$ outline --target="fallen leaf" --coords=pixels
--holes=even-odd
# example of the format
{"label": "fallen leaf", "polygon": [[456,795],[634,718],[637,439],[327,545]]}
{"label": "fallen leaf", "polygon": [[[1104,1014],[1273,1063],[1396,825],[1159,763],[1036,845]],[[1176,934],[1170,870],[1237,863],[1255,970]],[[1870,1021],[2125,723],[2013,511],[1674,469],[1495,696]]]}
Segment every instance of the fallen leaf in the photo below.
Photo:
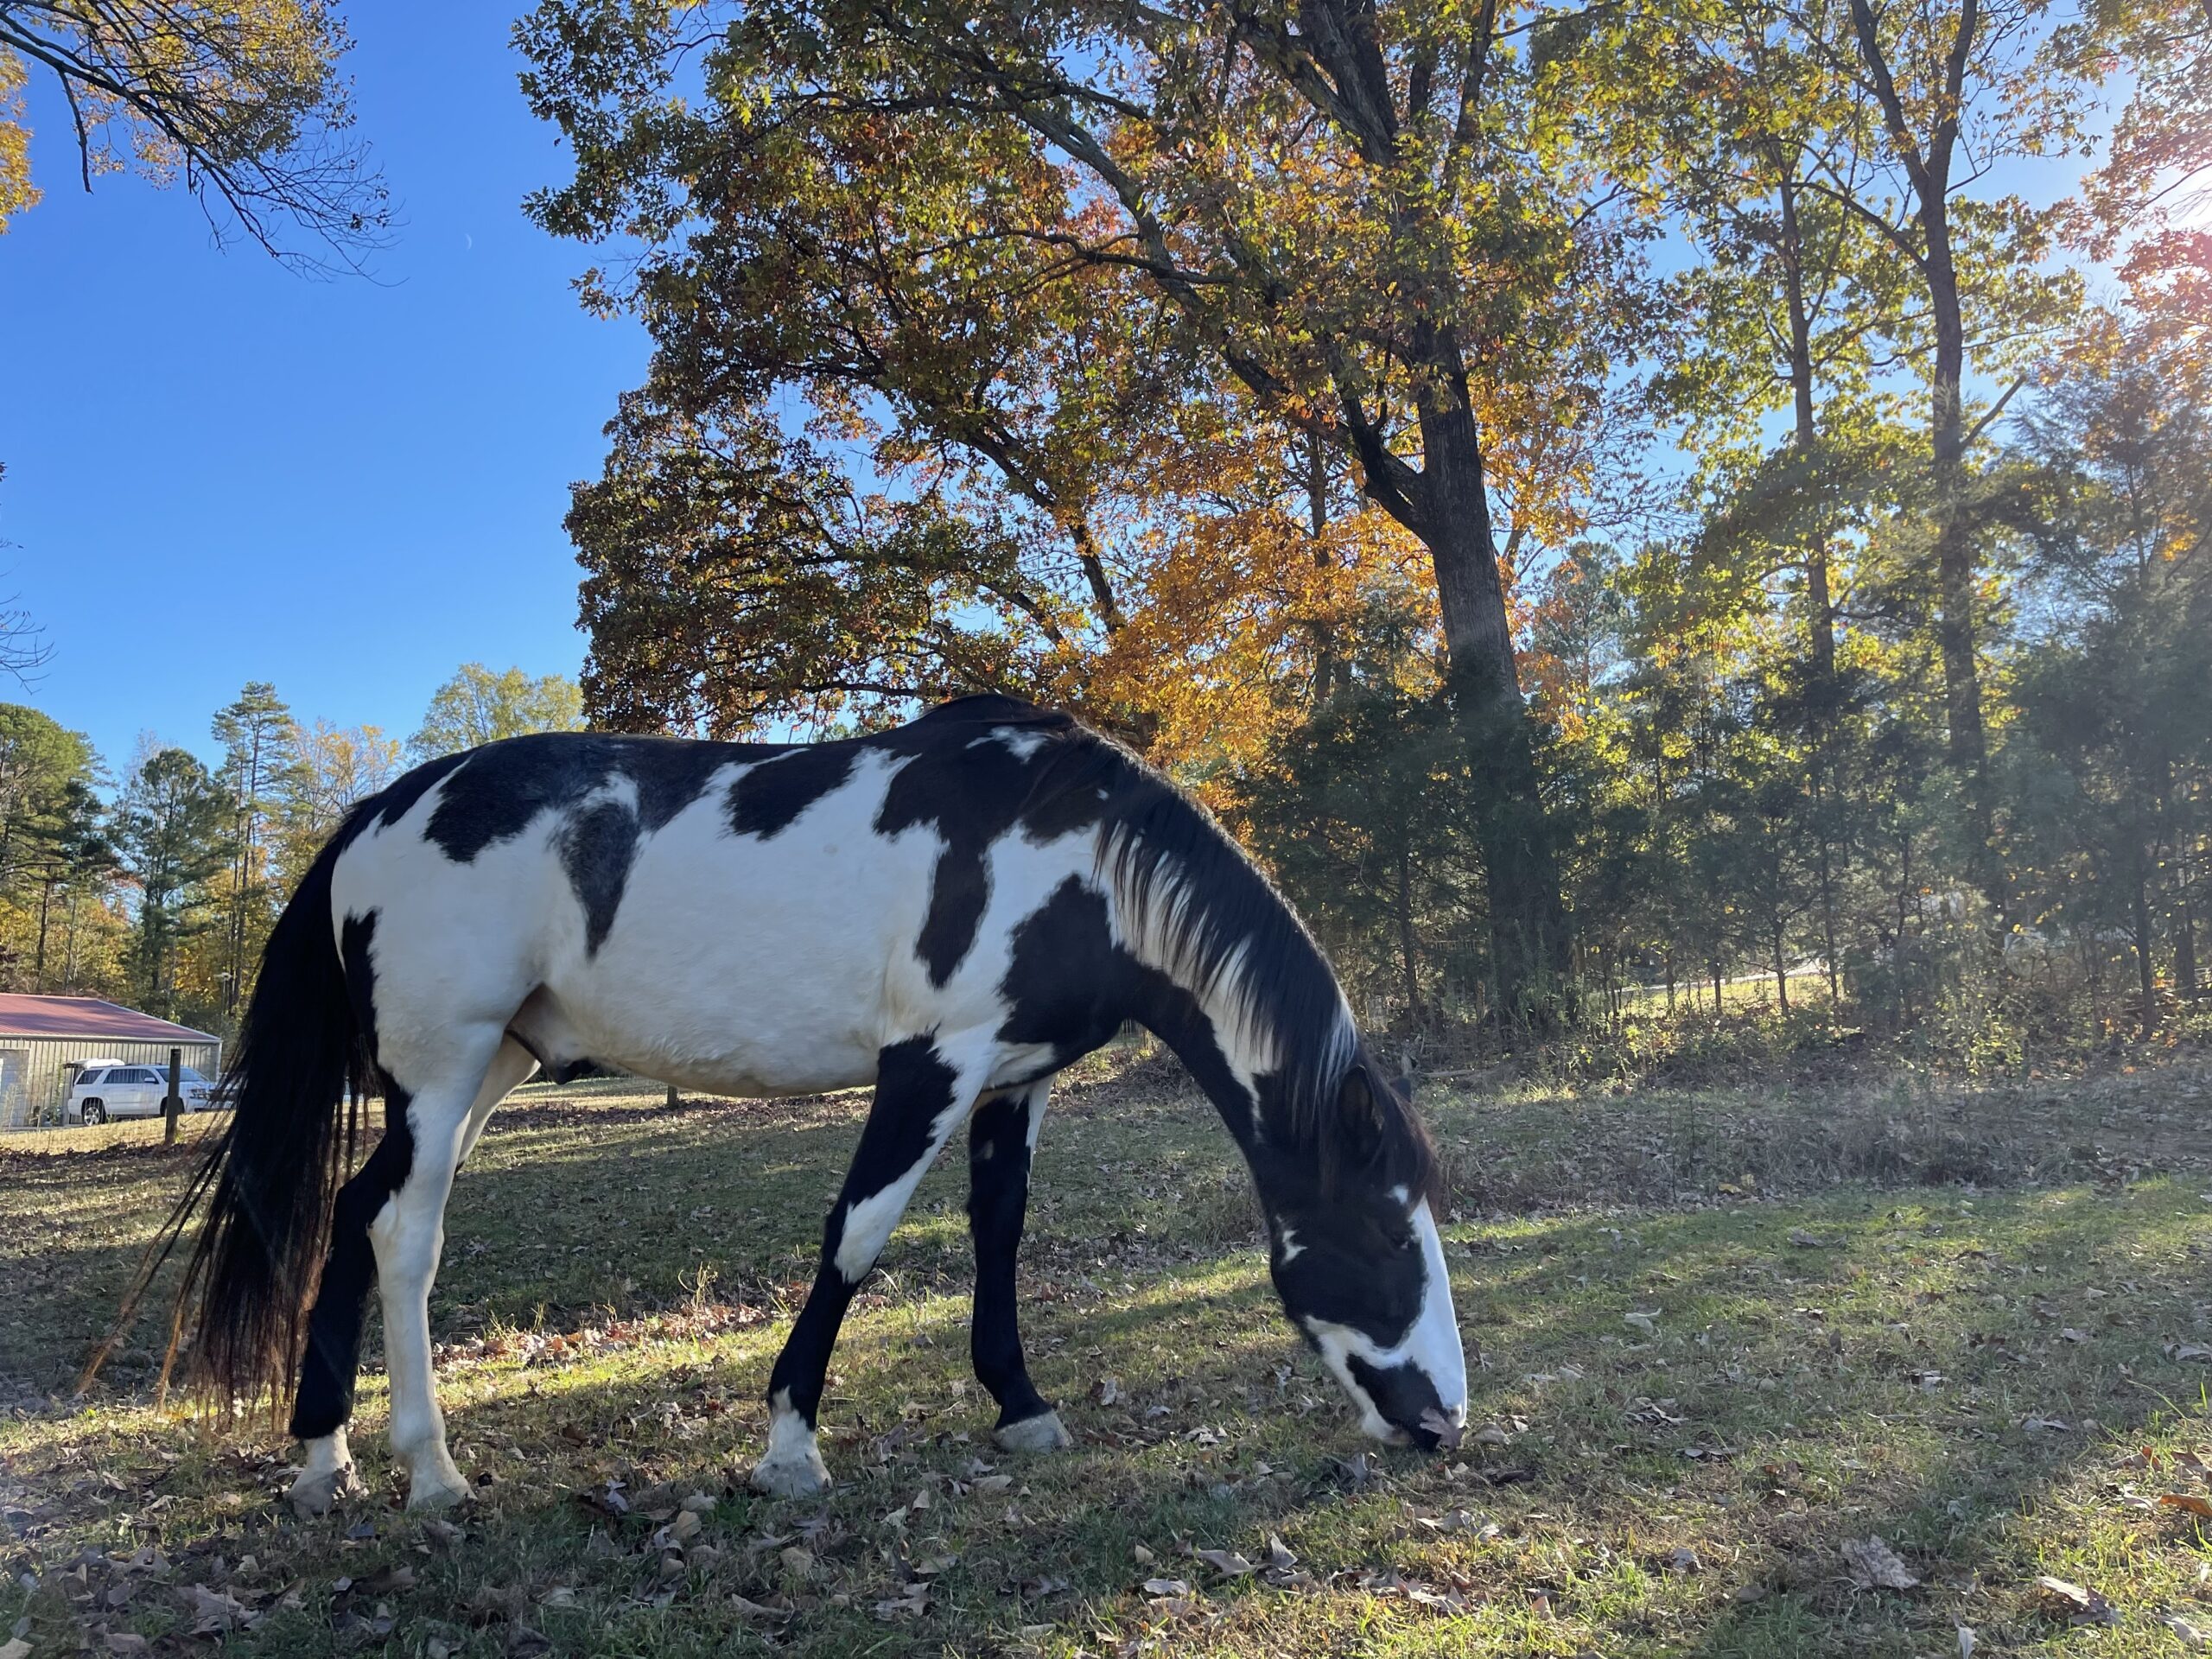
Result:
{"label": "fallen leaf", "polygon": [[1141,1542],[1133,1544],[1132,1550],[1133,1557],[1141,1565],[1148,1565],[1155,1561],[1157,1558],[1155,1553]]}
{"label": "fallen leaf", "polygon": [[2159,1617],[2158,1622],[2173,1632],[2189,1647],[2202,1647],[2212,1642],[2212,1634],[2177,1615],[2170,1614]]}
{"label": "fallen leaf", "polygon": [[1145,1580],[1142,1588],[1146,1594],[1157,1597],[1179,1598],[1187,1597],[1191,1592],[1188,1582],[1180,1579],[1153,1578]]}
{"label": "fallen leaf", "polygon": [[2085,1332],[2077,1328],[2069,1326],[2062,1328],[2059,1333],[2063,1340],[2073,1343],[2083,1343],[2089,1340],[2088,1334]]}
{"label": "fallen leaf", "polygon": [[2118,1623],[2118,1612],[2103,1595],[2091,1588],[2046,1575],[2034,1580],[2046,1612],[2080,1624]]}
{"label": "fallen leaf", "polygon": [[0,1659],[27,1659],[32,1650],[28,1641],[20,1637],[14,1637],[0,1646]]}
{"label": "fallen leaf", "polygon": [[132,1632],[109,1632],[105,1638],[105,1645],[110,1653],[127,1656],[143,1655],[150,1652],[149,1643],[144,1637]]}
{"label": "fallen leaf", "polygon": [[1813,1249],[1826,1248],[1831,1242],[1802,1228],[1792,1228],[1787,1235],[1789,1244],[1802,1249]]}
{"label": "fallen leaf", "polygon": [[183,1593],[196,1621],[192,1628],[194,1634],[219,1634],[250,1626],[257,1616],[235,1598],[225,1592],[214,1592],[201,1585],[188,1586]]}
{"label": "fallen leaf", "polygon": [[1256,1565],[1236,1552],[1215,1549],[1203,1549],[1193,1552],[1197,1558],[1225,1574],[1233,1577],[1251,1573],[1256,1570]]}
{"label": "fallen leaf", "polygon": [[1977,1634],[1974,1628],[1962,1625],[1956,1626],[1956,1635],[1961,1659],[1972,1659],[1977,1642]]}
{"label": "fallen leaf", "polygon": [[1623,1315],[1624,1322],[1648,1335],[1656,1335],[1656,1312],[1630,1312]]}
{"label": "fallen leaf", "polygon": [[2157,1500],[2161,1506],[2181,1510],[2203,1517],[2212,1518],[2212,1499],[2200,1494],[2190,1493],[2164,1493]]}
{"label": "fallen leaf", "polygon": [[755,1602],[741,1595],[734,1593],[728,1598],[728,1605],[742,1618],[779,1622],[791,1618],[794,1610],[777,1608]]}
{"label": "fallen leaf", "polygon": [[372,1597],[382,1596],[413,1589],[416,1581],[413,1567],[404,1564],[395,1564],[381,1569],[371,1576],[358,1582],[355,1587],[361,1593]]}
{"label": "fallen leaf", "polygon": [[1921,1581],[1879,1535],[1870,1535],[1863,1539],[1845,1541],[1840,1548],[1852,1580],[1861,1588],[1903,1591],[1916,1587]]}
{"label": "fallen leaf", "polygon": [[1297,1558],[1283,1542],[1278,1535],[1270,1532],[1268,1538],[1268,1566],[1275,1570],[1287,1570],[1297,1566]]}

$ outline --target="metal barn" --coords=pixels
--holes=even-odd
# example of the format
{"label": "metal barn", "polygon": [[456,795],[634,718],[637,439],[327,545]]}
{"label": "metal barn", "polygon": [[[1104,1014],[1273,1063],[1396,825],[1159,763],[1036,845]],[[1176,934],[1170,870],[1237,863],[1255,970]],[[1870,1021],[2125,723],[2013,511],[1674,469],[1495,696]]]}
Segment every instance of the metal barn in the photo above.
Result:
{"label": "metal barn", "polygon": [[213,1080],[220,1071],[221,1042],[219,1038],[99,999],[0,993],[0,1130],[56,1123],[74,1077],[86,1062],[99,1059],[166,1068],[171,1048],[181,1050],[182,1063]]}

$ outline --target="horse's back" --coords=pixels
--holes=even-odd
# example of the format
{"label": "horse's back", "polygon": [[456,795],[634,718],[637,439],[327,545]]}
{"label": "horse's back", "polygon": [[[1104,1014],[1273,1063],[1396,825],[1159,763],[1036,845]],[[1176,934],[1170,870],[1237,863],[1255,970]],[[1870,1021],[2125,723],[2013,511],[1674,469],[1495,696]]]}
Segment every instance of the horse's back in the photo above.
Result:
{"label": "horse's back", "polygon": [[423,781],[412,773],[356,820],[334,874],[334,922],[372,916],[375,998],[380,1027],[495,1020],[505,1023],[551,1066],[587,1058],[704,1089],[820,1089],[868,1081],[881,1043],[918,1027],[990,1018],[1013,929],[1061,880],[1095,862],[1084,814],[1024,824],[1049,769],[1071,748],[1100,742],[1070,720],[1004,699],[963,699],[894,732],[821,745],[752,746],[593,734],[544,734],[486,746]]}

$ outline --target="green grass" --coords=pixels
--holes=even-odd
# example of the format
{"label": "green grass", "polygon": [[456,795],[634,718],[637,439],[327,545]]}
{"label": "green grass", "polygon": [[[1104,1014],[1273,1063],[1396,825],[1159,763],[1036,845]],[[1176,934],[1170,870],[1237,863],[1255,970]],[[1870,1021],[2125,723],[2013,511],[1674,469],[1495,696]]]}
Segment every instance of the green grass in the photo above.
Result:
{"label": "green grass", "polygon": [[[434,1316],[455,1457],[485,1484],[454,1525],[405,1516],[383,1451],[381,1376],[365,1378],[355,1442],[371,1494],[322,1522],[289,1516],[285,1443],[245,1425],[213,1438],[149,1402],[152,1354],[137,1346],[87,1400],[69,1385],[185,1166],[150,1125],[28,1139],[0,1149],[0,1648],[16,1623],[33,1652],[207,1651],[206,1624],[236,1653],[819,1655],[1957,1655],[1964,1624],[1981,1653],[2178,1654],[2212,1622],[2212,1524],[2158,1498],[2212,1493],[2183,1454],[2211,1455],[2212,1340],[2212,1071],[2190,1061],[2146,1072],[1981,1090],[1850,1081],[1584,1096],[1522,1085],[1427,1099],[1455,1196],[1447,1236],[1485,1443],[1434,1461],[1368,1445],[1272,1301],[1253,1208],[1225,1135],[1172,1069],[1099,1065],[1062,1094],[1042,1148],[1023,1275],[1031,1364],[1079,1441],[1057,1459],[1003,1457],[966,1362],[967,1254],[957,1156],[930,1179],[845,1328],[823,1415],[833,1493],[791,1504],[744,1490],[766,1424],[760,1396],[865,1105],[862,1096],[662,1108],[656,1096],[556,1091],[503,1112],[457,1187]],[[1842,1547],[1881,1538],[1922,1583],[1904,1592],[1855,1584]],[[2035,1583],[2048,1573],[2096,1592],[2097,1621],[2074,1624]],[[1230,1576],[1192,1551],[1237,1551],[1258,1570]]]}

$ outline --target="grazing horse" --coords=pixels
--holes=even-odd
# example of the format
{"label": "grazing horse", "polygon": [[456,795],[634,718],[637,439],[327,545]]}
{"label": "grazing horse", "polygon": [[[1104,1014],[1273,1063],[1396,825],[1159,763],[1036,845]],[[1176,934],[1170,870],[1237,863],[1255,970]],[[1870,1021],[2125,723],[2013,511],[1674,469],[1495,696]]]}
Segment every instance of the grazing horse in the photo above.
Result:
{"label": "grazing horse", "polygon": [[[799,1496],[827,1485],[815,1424],[839,1324],[929,1166],[963,1122],[970,1133],[974,1369],[999,1406],[997,1442],[1016,1451],[1067,1446],[1069,1434],[1029,1377],[1017,1328],[1015,1264],[1032,1161],[1053,1074],[1137,1020],[1166,1042],[1210,1097],[1248,1160],[1269,1226],[1271,1272],[1288,1314],[1349,1395],[1367,1432],[1387,1440],[1456,1445],[1465,1416],[1465,1366],[1433,1210],[1434,1163],[1418,1120],[1363,1046],[1343,994],[1316,944],[1255,868],[1204,813],[1133,755],[1068,717],[988,696],[951,702],[893,731],[816,745],[772,746],[594,734],[524,735],[429,763],[354,808],[273,930],[227,1085],[236,1109],[156,1248],[163,1252],[204,1210],[177,1308],[191,1376],[223,1400],[296,1389],[290,1431],[306,1445],[294,1502],[321,1510],[353,1478],[346,1437],[367,1290],[381,1289],[393,1451],[408,1472],[410,1509],[464,1497],[434,1391],[427,1308],[452,1180],[501,1098],[539,1069],[561,1080],[595,1063],[706,1091],[760,1096],[874,1085],[874,1104],[825,1227],[817,1279],[768,1380],[769,1441],[750,1478],[764,1491]],[[350,1179],[351,1110],[372,1089],[385,1100],[385,1135]]]}

